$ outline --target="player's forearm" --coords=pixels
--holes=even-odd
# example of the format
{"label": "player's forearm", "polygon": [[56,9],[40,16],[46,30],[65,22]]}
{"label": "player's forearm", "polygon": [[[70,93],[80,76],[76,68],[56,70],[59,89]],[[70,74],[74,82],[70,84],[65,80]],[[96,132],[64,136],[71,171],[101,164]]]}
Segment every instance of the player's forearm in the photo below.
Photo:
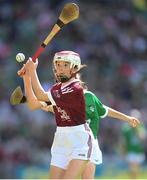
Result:
{"label": "player's forearm", "polygon": [[39,109],[43,106],[42,105],[37,99],[33,91],[31,83],[31,80],[29,76],[25,76],[23,77],[24,83],[25,92],[27,99],[27,104],[30,110],[31,109],[32,110]]}
{"label": "player's forearm", "polygon": [[44,101],[47,99],[44,99],[45,92],[41,85],[36,71],[35,71],[30,74],[31,76],[33,89],[36,96],[38,100],[44,100]]}
{"label": "player's forearm", "polygon": [[111,117],[115,118],[116,119],[122,120],[128,122],[129,122],[129,116],[125,114],[115,110],[111,108],[108,108],[108,116]]}

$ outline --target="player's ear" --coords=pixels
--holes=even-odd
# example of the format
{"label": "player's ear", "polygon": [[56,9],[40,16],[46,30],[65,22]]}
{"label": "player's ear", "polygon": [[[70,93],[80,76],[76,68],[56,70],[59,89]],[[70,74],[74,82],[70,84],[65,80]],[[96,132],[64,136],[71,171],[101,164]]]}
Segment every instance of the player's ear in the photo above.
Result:
{"label": "player's ear", "polygon": [[73,73],[78,73],[84,68],[88,66],[85,64],[84,64],[80,66],[80,70],[76,64],[73,68],[73,70],[74,68]]}
{"label": "player's ear", "polygon": [[72,69],[72,72],[75,73],[78,71],[78,67],[76,66],[75,65]]}

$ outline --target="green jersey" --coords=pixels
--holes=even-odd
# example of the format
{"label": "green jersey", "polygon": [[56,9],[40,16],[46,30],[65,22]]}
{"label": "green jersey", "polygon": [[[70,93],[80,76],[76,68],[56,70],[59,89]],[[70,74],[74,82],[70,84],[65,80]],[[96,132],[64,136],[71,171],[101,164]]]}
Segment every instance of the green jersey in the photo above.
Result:
{"label": "green jersey", "polygon": [[141,125],[135,128],[132,127],[127,124],[125,124],[122,129],[124,141],[125,143],[125,147],[127,152],[142,153],[144,152],[143,144],[142,140],[139,135],[139,133],[144,133],[145,131],[144,127],[142,126]]}
{"label": "green jersey", "polygon": [[91,92],[86,90],[87,91],[84,91],[85,100],[86,106],[86,119],[89,124],[95,138],[97,138],[97,131],[98,133],[100,119],[106,117],[108,112],[108,111],[107,107],[103,105],[97,97]]}

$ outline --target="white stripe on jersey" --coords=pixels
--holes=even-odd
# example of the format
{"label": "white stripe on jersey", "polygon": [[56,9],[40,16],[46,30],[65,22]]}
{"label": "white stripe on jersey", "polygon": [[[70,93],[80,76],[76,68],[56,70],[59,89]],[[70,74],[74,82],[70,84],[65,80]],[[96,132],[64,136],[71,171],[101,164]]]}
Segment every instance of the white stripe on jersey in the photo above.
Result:
{"label": "white stripe on jersey", "polygon": [[51,91],[48,91],[47,93],[48,97],[51,102],[53,106],[56,106],[56,102],[54,100],[52,96]]}
{"label": "white stripe on jersey", "polygon": [[69,93],[74,91],[73,90],[72,87],[69,87],[65,88],[60,91],[62,91],[62,95],[63,94]]}
{"label": "white stripe on jersey", "polygon": [[103,105],[103,107],[104,107],[106,111],[104,115],[99,117],[104,118],[108,115],[109,108],[107,106]]}

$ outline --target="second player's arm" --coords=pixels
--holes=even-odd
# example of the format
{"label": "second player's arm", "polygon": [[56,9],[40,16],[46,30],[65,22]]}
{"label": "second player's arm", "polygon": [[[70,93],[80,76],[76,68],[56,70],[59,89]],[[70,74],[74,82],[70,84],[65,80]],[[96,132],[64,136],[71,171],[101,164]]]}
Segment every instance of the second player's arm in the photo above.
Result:
{"label": "second player's arm", "polygon": [[137,118],[129,116],[125,114],[120,112],[108,107],[108,116],[111,117],[121,120],[128,122],[130,125],[134,127],[138,125],[139,123],[140,125],[140,122]]}

